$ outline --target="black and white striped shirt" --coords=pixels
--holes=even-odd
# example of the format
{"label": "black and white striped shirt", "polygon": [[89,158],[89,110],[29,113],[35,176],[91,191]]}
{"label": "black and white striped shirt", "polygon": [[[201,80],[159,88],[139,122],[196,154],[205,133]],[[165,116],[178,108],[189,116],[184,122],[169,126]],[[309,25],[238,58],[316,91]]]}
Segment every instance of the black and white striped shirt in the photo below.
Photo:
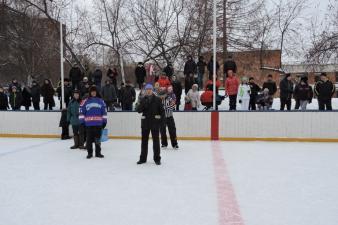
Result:
{"label": "black and white striped shirt", "polygon": [[173,110],[175,110],[176,106],[176,102],[172,97],[168,96],[162,100],[162,102],[164,109],[166,118],[172,117],[173,115]]}

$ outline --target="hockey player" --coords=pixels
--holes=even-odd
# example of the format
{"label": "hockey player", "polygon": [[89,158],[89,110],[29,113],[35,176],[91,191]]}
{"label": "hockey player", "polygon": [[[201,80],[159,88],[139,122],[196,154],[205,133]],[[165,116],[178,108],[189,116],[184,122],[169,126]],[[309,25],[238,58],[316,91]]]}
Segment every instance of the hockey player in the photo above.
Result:
{"label": "hockey player", "polygon": [[165,117],[162,119],[162,123],[160,128],[162,148],[166,148],[168,145],[167,137],[166,132],[166,128],[168,127],[171,143],[171,144],[174,149],[178,149],[179,147],[178,146],[176,132],[176,128],[174,119],[173,114],[173,110],[175,110],[176,104],[176,99],[172,98],[165,90],[163,90],[159,93],[159,97],[161,98],[165,113]]}
{"label": "hockey player", "polygon": [[160,146],[159,138],[159,134],[161,119],[164,118],[164,111],[162,103],[160,98],[156,96],[153,92],[153,87],[150,83],[145,86],[145,95],[140,101],[140,103],[137,108],[138,113],[142,113],[141,125],[142,131],[142,139],[140,160],[136,164],[141,164],[146,163],[147,159],[148,149],[149,134],[152,133],[153,142],[154,160],[157,165],[161,165]]}
{"label": "hockey player", "polygon": [[96,86],[92,86],[89,91],[89,97],[81,103],[80,108],[80,116],[79,114],[80,123],[84,124],[86,128],[86,136],[87,134],[86,143],[86,147],[88,152],[87,159],[93,158],[93,143],[95,143],[95,156],[99,158],[103,158],[105,156],[101,154],[101,143],[100,141],[102,129],[104,129],[107,123],[107,117],[106,106],[103,100],[98,97],[98,92]]}

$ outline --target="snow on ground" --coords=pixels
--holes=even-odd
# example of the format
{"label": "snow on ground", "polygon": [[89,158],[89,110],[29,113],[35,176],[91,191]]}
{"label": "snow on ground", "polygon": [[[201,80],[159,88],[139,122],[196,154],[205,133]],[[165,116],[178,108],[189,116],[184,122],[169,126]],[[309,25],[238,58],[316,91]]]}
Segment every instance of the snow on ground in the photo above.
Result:
{"label": "snow on ground", "polygon": [[[218,182],[222,182],[222,173],[228,176],[233,186],[225,184],[224,188],[232,188],[235,196],[231,196],[237,201],[244,225],[305,225],[338,224],[338,171],[338,144],[330,143],[277,143],[255,142],[214,142],[180,141],[180,150],[176,151],[169,149],[162,151],[162,166],[157,166],[153,163],[151,150],[148,159],[148,163],[144,165],[136,165],[140,148],[140,141],[111,140],[103,144],[104,159],[85,159],[86,151],[70,150],[72,140],[64,141],[53,139],[11,139],[1,138],[0,143],[0,224],[9,225],[94,225],[135,225],[225,225],[219,218],[219,208],[222,206],[222,194],[227,194],[229,190],[217,189]],[[224,169],[215,163],[225,160]],[[231,210],[232,206],[223,205]]]}

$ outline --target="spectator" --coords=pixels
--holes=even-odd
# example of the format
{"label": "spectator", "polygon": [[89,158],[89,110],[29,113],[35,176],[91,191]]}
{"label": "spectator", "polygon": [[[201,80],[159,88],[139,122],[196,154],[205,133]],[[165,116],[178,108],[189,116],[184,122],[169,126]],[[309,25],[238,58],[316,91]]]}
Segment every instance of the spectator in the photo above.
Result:
{"label": "spectator", "polygon": [[295,98],[298,99],[300,104],[301,110],[306,110],[308,104],[312,102],[313,95],[313,91],[311,86],[308,83],[308,78],[306,77],[302,77],[299,84],[297,85],[296,85],[294,93]]}
{"label": "spectator", "polygon": [[236,74],[237,72],[237,67],[236,63],[233,59],[232,55],[228,55],[228,57],[224,63],[224,70],[225,78],[229,77],[228,76],[228,71],[230,71],[230,70],[234,73]]}
{"label": "spectator", "polygon": [[154,87],[153,94],[155,94],[157,96],[160,90],[160,84],[157,82],[155,82]]}
{"label": "spectator", "polygon": [[181,101],[182,91],[182,87],[181,83],[174,74],[172,77],[172,83],[173,91],[176,97],[176,110],[179,110],[180,103]]}
{"label": "spectator", "polygon": [[110,80],[106,80],[106,84],[102,89],[102,98],[104,101],[106,105],[107,109],[107,111],[115,111],[113,103],[115,103],[117,99],[116,91],[113,85],[112,85]]}
{"label": "spectator", "polygon": [[135,70],[135,74],[136,80],[140,90],[143,88],[143,83],[145,82],[146,74],[147,76],[146,71],[146,70],[143,63],[141,62],[139,62],[138,65]]}
{"label": "spectator", "polygon": [[133,88],[130,81],[126,81],[126,86],[121,90],[121,94],[122,110],[127,111],[132,111],[133,109],[133,103],[135,102],[136,98],[136,93],[134,87]]}
{"label": "spectator", "polygon": [[[207,67],[209,72],[209,80],[210,80],[212,79],[214,74],[213,73],[214,69],[213,71],[213,57],[211,57],[209,62],[208,63]],[[220,67],[218,62],[217,61],[216,59],[216,78],[218,74],[218,72]]]}
{"label": "spectator", "polygon": [[46,109],[52,110],[55,105],[54,97],[55,91],[52,85],[50,80],[49,79],[45,79],[44,83],[41,88],[41,94],[43,98],[44,106],[44,110],[48,110]]}
{"label": "spectator", "polygon": [[83,75],[81,70],[78,65],[79,64],[75,64],[71,69],[69,73],[69,78],[72,83],[72,90],[77,89],[79,90],[80,88],[80,83],[82,79]]}
{"label": "spectator", "polygon": [[83,99],[88,96],[90,85],[90,83],[87,77],[84,77],[82,83],[81,81],[80,94],[81,98]]}
{"label": "spectator", "polygon": [[12,88],[14,85],[16,87],[16,91],[19,92],[21,92],[22,91],[21,86],[18,82],[17,79],[13,79],[11,83],[9,85],[9,93],[11,93],[13,89]]}
{"label": "spectator", "polygon": [[100,69],[96,69],[93,74],[94,83],[98,90],[99,91],[101,90],[102,76],[102,71]]}
{"label": "spectator", "polygon": [[3,87],[0,87],[0,110],[8,110],[9,108],[8,97],[4,92],[4,91]]}
{"label": "spectator", "polygon": [[163,73],[164,71],[166,75],[169,79],[170,81],[174,73],[174,69],[172,65],[172,63],[168,63],[168,65],[163,69]]}
{"label": "spectator", "polygon": [[80,98],[80,93],[78,90],[74,90],[73,95],[73,99],[70,101],[69,106],[67,110],[67,122],[71,125],[72,125],[74,144],[70,149],[76,149],[82,147],[83,149],[83,143],[81,147],[80,144],[80,139],[83,139],[82,137],[80,138],[80,128],[79,111],[81,99]]}
{"label": "spectator", "polygon": [[22,95],[22,101],[21,105],[24,106],[26,111],[28,111],[32,103],[32,97],[30,89],[26,86],[23,88]]}
{"label": "spectator", "polygon": [[32,82],[31,93],[32,99],[34,110],[40,110],[40,87],[36,81],[34,81]]}
{"label": "spectator", "polygon": [[265,88],[262,94],[258,95],[257,100],[258,109],[261,110],[270,110],[272,106],[273,101],[273,97],[270,95],[269,90],[268,88]]}
{"label": "spectator", "polygon": [[17,86],[12,86],[12,90],[11,90],[9,99],[11,100],[9,100],[12,110],[15,111],[20,110],[22,102],[22,96],[21,92],[17,91]]}
{"label": "spectator", "polygon": [[249,106],[250,100],[251,90],[249,84],[248,86],[248,81],[247,77],[243,77],[242,80],[242,82],[238,89],[238,94],[237,94],[239,101],[239,102],[241,105],[241,110],[245,111],[249,110]]}
{"label": "spectator", "polygon": [[264,90],[266,87],[269,91],[269,94],[272,98],[273,100],[274,98],[275,93],[276,95],[277,90],[277,86],[275,81],[273,81],[273,77],[270,73],[267,78],[267,80],[268,81],[264,82],[262,89]]}
{"label": "spectator", "polygon": [[236,110],[237,94],[238,93],[239,81],[237,77],[235,75],[232,70],[228,70],[228,76],[226,79],[226,83],[225,85],[226,93],[229,97],[229,107],[231,111]]}
{"label": "spectator", "polygon": [[[69,82],[69,79],[65,78],[64,81],[64,100],[66,107],[67,108],[72,96],[72,87]],[[61,105],[62,99],[62,95],[61,82],[59,86],[57,89],[58,98],[60,102],[60,109],[62,109],[62,103]],[[74,90],[78,90],[76,85],[76,89]]]}
{"label": "spectator", "polygon": [[171,83],[167,76],[165,72],[162,72],[160,77],[158,81],[159,84],[161,88],[165,88],[167,89],[171,84]]}
{"label": "spectator", "polygon": [[324,110],[332,110],[332,98],[335,92],[335,86],[327,77],[326,73],[322,73],[320,77],[322,79],[316,83],[315,88],[315,94],[316,94],[318,98],[319,110],[323,111]]}
{"label": "spectator", "polygon": [[107,75],[110,80],[112,85],[114,86],[115,90],[117,90],[117,82],[118,72],[116,68],[112,68],[114,69],[112,70],[109,68],[107,72]]}
{"label": "spectator", "polygon": [[251,89],[250,99],[249,110],[256,110],[256,105],[258,93],[262,90],[261,89],[255,82],[254,78],[252,77],[250,77],[249,81],[250,91]]}
{"label": "spectator", "polygon": [[205,73],[205,68],[207,65],[205,61],[204,62],[204,57],[202,56],[200,56],[197,65],[198,82],[199,87],[203,87],[204,82],[203,84],[203,82]]}
{"label": "spectator", "polygon": [[62,129],[61,140],[64,140],[71,139],[70,135],[69,137],[69,122],[67,120],[67,109],[65,108],[61,110],[61,117],[59,125],[59,127],[63,128]]}
{"label": "spectator", "polygon": [[193,59],[192,56],[188,56],[188,60],[186,62],[184,67],[185,83],[185,93],[187,94],[188,92],[191,88],[194,82],[194,74],[196,74],[197,70],[197,65]]}
{"label": "spectator", "polygon": [[191,104],[192,109],[193,111],[197,111],[197,110],[201,103],[200,102],[200,95],[198,89],[198,85],[196,84],[194,84],[187,94],[185,98],[186,100],[186,102],[190,102]]}
{"label": "spectator", "polygon": [[286,105],[289,112],[291,110],[292,96],[294,88],[293,85],[291,74],[286,74],[284,78],[280,83],[280,97],[281,105],[280,110],[283,111],[285,107]]}

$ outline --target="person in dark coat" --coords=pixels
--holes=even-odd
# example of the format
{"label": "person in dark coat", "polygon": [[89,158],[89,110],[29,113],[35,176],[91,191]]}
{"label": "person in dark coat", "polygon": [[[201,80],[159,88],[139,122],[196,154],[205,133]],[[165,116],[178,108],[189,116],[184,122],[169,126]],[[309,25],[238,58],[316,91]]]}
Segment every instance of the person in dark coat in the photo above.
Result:
{"label": "person in dark coat", "polygon": [[199,60],[197,63],[197,69],[198,79],[198,83],[199,87],[203,87],[204,86],[203,82],[205,73],[205,69],[207,65],[205,61],[204,62],[204,58],[205,57],[201,56],[200,55]]}
{"label": "person in dark coat", "polygon": [[78,90],[74,90],[73,93],[73,97],[69,104],[69,106],[67,110],[67,121],[72,127],[73,132],[74,136],[73,138],[74,140],[74,145],[69,149],[76,149],[82,147],[83,149],[83,143],[80,143],[80,134],[79,130],[80,130],[79,110],[81,100],[80,97],[80,93]]}
{"label": "person in dark coat", "polygon": [[21,105],[24,106],[26,111],[28,111],[30,107],[32,104],[32,98],[30,89],[27,86],[23,88],[22,95],[22,101]]}
{"label": "person in dark coat", "polygon": [[159,134],[160,127],[162,119],[165,117],[164,110],[162,102],[160,98],[154,95],[153,91],[153,87],[151,84],[147,84],[145,88],[146,89],[145,96],[141,98],[140,103],[137,108],[137,112],[142,114],[141,124],[142,132],[142,136],[141,153],[140,158],[137,164],[143,164],[147,162],[148,148],[149,135],[151,131],[153,142],[154,160],[157,165],[161,165],[160,147]]}
{"label": "person in dark coat", "polygon": [[272,98],[273,100],[274,98],[275,93],[276,95],[277,90],[277,86],[275,81],[273,81],[273,76],[270,74],[269,74],[266,81],[263,84],[262,90],[267,89],[269,90],[269,94]]}
{"label": "person in dark coat", "polygon": [[40,110],[40,87],[36,81],[34,81],[32,82],[31,93],[32,99],[34,110]]}
{"label": "person in dark coat", "polygon": [[87,77],[84,77],[82,83],[81,81],[80,90],[80,94],[81,98],[83,98],[87,96],[88,96],[90,85],[90,83]]}
{"label": "person in dark coat", "polygon": [[249,110],[256,110],[256,106],[257,98],[258,95],[261,90],[261,89],[255,82],[254,78],[252,77],[250,77],[249,80],[249,84],[251,92],[250,97]]}
{"label": "person in dark coat", "polygon": [[181,100],[182,92],[182,85],[180,81],[178,80],[177,79],[175,75],[173,75],[172,78],[172,83],[173,91],[176,97],[176,109],[178,112]]}
{"label": "person in dark coat", "polygon": [[55,91],[52,85],[50,80],[49,79],[45,79],[44,83],[41,88],[41,94],[43,98],[44,106],[44,110],[48,110],[46,109],[52,110],[55,105],[54,97]]}
{"label": "person in dark coat", "polygon": [[185,93],[187,94],[190,89],[191,89],[193,84],[194,84],[194,75],[196,74],[197,70],[197,65],[193,59],[192,56],[188,56],[188,60],[186,62],[184,67],[185,83]]}
{"label": "person in dark coat", "polygon": [[13,79],[11,83],[9,85],[9,93],[13,92],[12,91],[12,87],[15,86],[16,87],[16,91],[19,92],[23,91],[22,90],[21,86],[18,82],[17,79]]}
{"label": "person in dark coat", "polygon": [[81,70],[78,66],[79,65],[74,65],[76,66],[72,67],[69,73],[69,78],[72,83],[72,90],[77,89],[79,90],[80,88],[80,82],[81,82],[83,78],[83,74]]}
{"label": "person in dark coat", "polygon": [[332,110],[332,98],[334,94],[336,91],[335,85],[328,79],[326,73],[322,73],[320,77],[322,79],[321,80],[317,82],[314,89],[316,94],[318,98],[319,110]]}
{"label": "person in dark coat", "polygon": [[299,83],[299,84],[296,85],[294,92],[294,98],[297,99],[298,99],[301,110],[306,110],[308,104],[312,102],[313,95],[313,91],[311,86],[308,83],[308,78],[306,77],[302,77]]}
{"label": "person in dark coat", "polygon": [[229,77],[228,76],[228,71],[231,70],[236,74],[237,72],[237,65],[235,61],[233,59],[232,55],[229,55],[227,59],[225,60],[224,65],[224,70],[225,78]]}
{"label": "person in dark coat", "polygon": [[[212,80],[213,78],[213,70],[214,72],[213,67],[213,57],[211,57],[209,62],[208,63],[207,67],[209,72],[209,80]],[[216,59],[216,77],[218,73],[220,67],[218,62],[217,61]]]}
{"label": "person in dark coat", "polygon": [[135,73],[136,81],[138,85],[140,90],[143,88],[143,84],[145,81],[145,80],[147,73],[146,75],[146,70],[143,63],[141,62],[139,62],[137,68],[136,66]]}
{"label": "person in dark coat", "polygon": [[102,74],[102,70],[98,69],[96,69],[93,74],[94,84],[97,88],[99,92],[101,90],[102,76],[103,78]]}
{"label": "person in dark coat", "polygon": [[62,128],[61,139],[62,140],[72,139],[71,138],[69,135],[69,122],[67,120],[67,110],[66,108],[61,110],[61,116],[59,124],[59,128],[60,127]]}
{"label": "person in dark coat", "polygon": [[291,74],[286,74],[284,78],[280,83],[280,97],[281,105],[280,110],[283,111],[286,105],[288,111],[292,110],[291,109],[292,97],[294,89],[294,86],[292,80]]}
{"label": "person in dark coat", "polygon": [[121,88],[121,93],[122,110],[127,111],[132,111],[133,109],[133,103],[135,102],[136,98],[136,93],[134,87],[133,88],[130,81],[126,81],[126,83],[125,87]]}
{"label": "person in dark coat", "polygon": [[174,73],[174,69],[172,63],[168,63],[168,64],[163,70],[163,71],[170,80]]}
{"label": "person in dark coat", "polygon": [[9,101],[12,109],[14,111],[20,110],[22,102],[22,96],[21,92],[17,91],[17,87],[16,86],[12,86],[12,89],[9,97]]}
{"label": "person in dark coat", "polygon": [[117,78],[119,74],[118,73],[117,69],[115,68],[111,69],[109,68],[107,72],[107,76],[110,80],[112,85],[114,86],[115,90],[117,90]]}
{"label": "person in dark coat", "polygon": [[[72,97],[72,87],[69,82],[69,79],[65,78],[64,81],[64,101],[67,108],[68,106],[68,105]],[[62,99],[62,94],[61,83],[60,86],[57,88],[57,92],[60,103],[60,109],[62,109],[62,103],[61,105]],[[77,87],[76,90],[78,90]]]}
{"label": "person in dark coat", "polygon": [[4,90],[1,86],[0,89],[0,110],[7,110],[11,107],[9,107],[8,97],[4,92]]}
{"label": "person in dark coat", "polygon": [[106,80],[106,84],[102,89],[101,94],[102,92],[102,98],[104,101],[106,105],[107,109],[107,111],[113,111],[115,110],[113,105],[117,100],[117,96],[116,91],[114,86],[112,85],[110,80]]}

